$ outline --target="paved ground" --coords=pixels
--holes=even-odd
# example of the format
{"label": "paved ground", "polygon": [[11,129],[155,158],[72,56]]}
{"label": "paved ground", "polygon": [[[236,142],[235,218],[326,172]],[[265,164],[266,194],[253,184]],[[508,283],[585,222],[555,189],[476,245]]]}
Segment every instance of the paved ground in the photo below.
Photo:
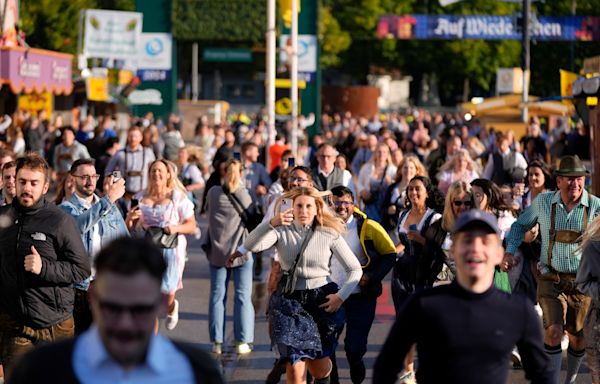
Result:
{"label": "paved ground", "polygon": [[[208,263],[203,253],[199,247],[199,241],[192,239],[189,245],[189,259],[184,276],[184,289],[177,295],[180,302],[180,322],[176,329],[169,332],[161,325],[161,331],[170,337],[194,343],[206,350],[211,349],[208,333],[208,296],[210,283],[209,276]],[[231,298],[229,301],[225,353],[218,359],[223,367],[225,377],[228,383],[263,383],[271,367],[275,357],[275,353],[271,351],[266,322],[264,284],[255,283],[254,300],[256,311],[256,324],[254,350],[250,355],[239,357],[233,353],[232,338],[232,316]],[[368,368],[366,383],[371,382],[371,367],[392,323],[394,311],[389,292],[389,284],[385,284],[386,289],[379,300],[376,319],[369,338],[369,349],[365,361]],[[338,360],[340,379],[341,383],[350,383],[348,370],[342,344],[338,350]],[[510,373],[509,383],[519,384],[528,382],[523,378],[523,371],[515,370]],[[577,383],[591,383],[586,366],[584,366]],[[482,377],[482,384],[487,381]]]}

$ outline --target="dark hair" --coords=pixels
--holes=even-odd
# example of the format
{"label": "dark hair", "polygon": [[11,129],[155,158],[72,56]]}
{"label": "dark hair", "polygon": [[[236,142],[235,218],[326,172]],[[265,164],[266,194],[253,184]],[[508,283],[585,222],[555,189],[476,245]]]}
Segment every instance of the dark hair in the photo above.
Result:
{"label": "dark hair", "polygon": [[486,179],[479,178],[471,181],[471,186],[476,186],[481,188],[487,197],[488,201],[488,208],[496,212],[496,214],[501,211],[512,210],[512,207],[507,206],[503,201],[501,192],[499,188],[495,183],[490,180]]}
{"label": "dark hair", "polygon": [[95,159],[91,158],[85,158],[83,159],[79,159],[75,160],[72,164],[69,172],[70,174],[74,174],[77,170],[78,167],[82,165],[90,165],[95,166]]}
{"label": "dark hair", "polygon": [[104,149],[106,150],[112,147],[117,143],[120,141],[118,137],[112,137],[105,140]]}
{"label": "dark hair", "polygon": [[308,177],[310,182],[314,180],[314,176],[312,170],[306,166],[298,165],[299,166],[295,166],[290,172],[290,174],[296,171],[297,170],[304,172]]}
{"label": "dark hair", "polygon": [[[544,161],[537,159],[531,161],[528,165],[527,170],[527,175],[530,175],[530,168],[540,168],[543,174],[545,179],[544,184],[545,188],[549,190],[556,190],[556,182],[555,178],[552,174],[548,165]],[[528,184],[528,178],[525,179],[527,186]]]}
{"label": "dark hair", "polygon": [[167,266],[161,251],[153,244],[146,239],[138,238],[122,237],[113,241],[101,250],[95,259],[95,265],[97,276],[105,272],[111,272],[123,275],[133,275],[139,272],[147,272],[158,281],[161,281]]}
{"label": "dark hair", "polygon": [[347,195],[351,197],[354,201],[354,196],[352,190],[351,190],[345,186],[341,185],[332,188],[331,191],[332,195],[338,197],[342,197]]}
{"label": "dark hair", "polygon": [[249,148],[254,147],[258,148],[258,146],[256,143],[249,141],[245,142],[241,145],[241,151],[242,153],[246,152]]}
{"label": "dark hair", "polygon": [[1,171],[3,171],[11,168],[16,167],[16,161],[14,160],[8,162],[3,164]]}
{"label": "dark hair", "polygon": [[16,170],[17,174],[22,168],[27,168],[38,171],[43,172],[45,176],[45,181],[49,183],[50,177],[50,168],[48,164],[44,158],[38,153],[33,151],[28,151],[24,156],[17,159],[16,162]]}
{"label": "dark hair", "polygon": [[[409,184],[410,186],[410,182],[417,180],[422,182],[426,190],[427,196],[425,203],[426,207],[430,208],[439,213],[443,213],[444,201],[444,196],[439,190],[431,181],[428,177],[424,176],[415,176],[410,180]],[[407,186],[406,193],[406,208],[410,209],[412,205],[408,196],[408,190],[409,186]]]}
{"label": "dark hair", "polygon": [[67,126],[63,126],[62,129],[63,134],[66,131],[71,131],[75,136],[76,132],[75,130],[72,126],[68,125]]}

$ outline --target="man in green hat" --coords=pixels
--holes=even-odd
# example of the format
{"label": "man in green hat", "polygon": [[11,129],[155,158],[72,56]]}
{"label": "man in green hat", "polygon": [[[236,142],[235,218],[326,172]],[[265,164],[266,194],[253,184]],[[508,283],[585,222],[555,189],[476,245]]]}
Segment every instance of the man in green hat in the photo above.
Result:
{"label": "man in green hat", "polygon": [[544,339],[546,352],[549,356],[554,373],[553,383],[559,383],[561,367],[561,340],[566,329],[569,339],[566,383],[574,383],[584,354],[583,324],[590,304],[590,298],[581,293],[576,287],[575,280],[581,257],[580,242],[583,234],[592,221],[600,211],[600,199],[588,193],[585,189],[585,179],[590,173],[577,156],[563,156],[555,173],[558,190],[540,194],[515,222],[506,238],[507,244],[505,256],[501,267],[506,271],[516,264],[515,252],[523,240],[525,233],[538,223],[542,242],[540,258],[538,265],[539,272],[537,298],[542,309],[545,332]]}

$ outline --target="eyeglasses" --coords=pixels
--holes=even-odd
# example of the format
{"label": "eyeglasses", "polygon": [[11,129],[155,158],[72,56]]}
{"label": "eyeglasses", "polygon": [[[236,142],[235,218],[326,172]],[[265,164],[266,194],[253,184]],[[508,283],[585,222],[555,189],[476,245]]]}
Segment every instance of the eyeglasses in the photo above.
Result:
{"label": "eyeglasses", "polygon": [[466,207],[470,207],[472,206],[472,202],[468,200],[463,201],[461,200],[456,200],[452,202],[456,207],[460,207],[463,205]]}
{"label": "eyeglasses", "polygon": [[308,179],[297,177],[291,177],[287,180],[289,180],[289,182],[296,182],[300,183],[307,182],[308,180]]}
{"label": "eyeglasses", "polygon": [[94,174],[96,175],[72,175],[73,177],[83,179],[81,180],[88,181],[94,181],[98,180],[100,176],[99,174]]}
{"label": "eyeglasses", "polygon": [[347,207],[353,205],[353,202],[347,201],[335,201],[334,204],[336,207],[340,207],[342,206]]}
{"label": "eyeglasses", "polygon": [[154,312],[157,307],[159,300],[152,304],[142,304],[130,305],[128,306],[102,300],[98,300],[99,307],[105,316],[112,318],[120,318],[125,312],[129,313],[131,317],[135,320],[140,320],[145,319],[150,316],[154,317]]}

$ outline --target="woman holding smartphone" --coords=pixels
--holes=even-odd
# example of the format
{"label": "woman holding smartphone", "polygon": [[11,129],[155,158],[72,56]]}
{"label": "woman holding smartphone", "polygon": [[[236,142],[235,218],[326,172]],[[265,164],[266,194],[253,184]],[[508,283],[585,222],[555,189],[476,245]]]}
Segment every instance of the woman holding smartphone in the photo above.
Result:
{"label": "woman holding smartphone", "polygon": [[[338,310],[357,285],[362,275],[360,264],[340,234],[344,231],[344,224],[323,201],[323,193],[313,188],[299,187],[283,194],[283,199],[290,199],[294,208],[283,210],[276,207],[277,214],[268,222],[264,222],[251,232],[243,246],[251,252],[258,252],[275,245],[284,275],[269,304],[269,317],[271,324],[271,340],[281,357],[287,361],[286,375],[288,383],[305,383],[306,367],[315,380],[316,384],[328,383],[332,367],[330,358],[337,346],[337,330],[343,319]],[[330,280],[330,259],[336,257],[347,274],[347,280],[340,288]],[[238,251],[231,256],[229,264],[242,255]]]}
{"label": "woman holding smartphone", "polygon": [[[400,241],[397,245],[398,259],[394,267],[391,288],[392,296],[396,313],[405,301],[416,289],[417,273],[425,242],[425,233],[431,224],[440,219],[444,201],[443,196],[432,183],[430,179],[424,176],[415,176],[410,181],[406,190],[407,206],[399,215],[397,231]],[[402,376],[406,382],[414,381],[414,349],[407,354],[405,362],[406,369]]]}

